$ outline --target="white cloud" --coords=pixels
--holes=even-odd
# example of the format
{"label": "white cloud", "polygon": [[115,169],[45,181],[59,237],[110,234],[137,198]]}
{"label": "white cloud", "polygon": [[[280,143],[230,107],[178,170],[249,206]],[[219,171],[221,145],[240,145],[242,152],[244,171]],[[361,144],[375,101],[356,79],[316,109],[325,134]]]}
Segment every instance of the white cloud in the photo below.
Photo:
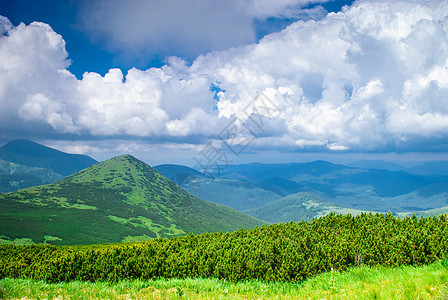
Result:
{"label": "white cloud", "polygon": [[[166,0],[162,1],[152,0],[101,0],[97,1],[84,1],[80,8],[79,22],[81,27],[90,35],[93,41],[100,42],[109,49],[122,55],[132,61],[137,57],[144,60],[161,52],[193,59],[199,54],[215,50],[223,50],[232,47],[254,42],[256,38],[253,22],[255,18],[264,19],[268,17],[295,17],[302,6],[317,2],[323,3],[329,0],[283,0],[279,1],[261,0],[242,1],[238,0]],[[313,11],[305,13],[313,14],[318,13]]]}
{"label": "white cloud", "polygon": [[[38,22],[34,22],[27,26],[22,23],[16,27],[12,27],[9,21],[3,19],[2,24],[8,24],[5,28],[9,28],[7,34],[0,37],[0,127],[4,128],[17,126],[16,118],[19,111],[24,102],[30,101],[21,113],[26,114],[25,109],[29,112],[34,109],[34,114],[38,113],[50,116],[52,112],[45,108],[42,98],[57,102],[59,107],[65,106],[67,98],[75,90],[74,76],[66,70],[69,64],[66,59],[68,55],[65,49],[65,43],[61,36],[54,32],[49,25]],[[55,127],[57,122],[57,116],[53,116]],[[35,117],[22,115],[30,120]],[[57,107],[55,112],[61,113]],[[37,100],[34,104],[32,99]],[[63,131],[66,129],[58,127]]]}
{"label": "white cloud", "polygon": [[[216,139],[220,131],[236,116],[241,123],[250,121],[248,106],[263,90],[275,108],[275,113],[264,115],[263,127],[257,133],[258,138],[252,145],[258,148],[282,147],[292,149],[315,147],[325,147],[330,150],[379,150],[391,146],[403,147],[420,142],[419,149],[424,151],[431,140],[436,143],[447,138],[448,118],[448,1],[359,1],[343,12],[330,14],[320,21],[299,21],[280,32],[267,36],[258,43],[200,55],[190,67],[180,58],[172,57],[164,67],[145,70],[130,69],[125,77],[119,69],[112,69],[104,76],[87,72],[80,81],[66,70],[68,64],[64,40],[47,25],[41,23],[23,24],[9,29],[8,34],[0,38],[0,117],[0,127],[5,128],[7,122],[26,124],[45,123],[59,133],[112,137],[121,136],[146,137],[183,143],[188,140],[202,141],[209,138]],[[220,89],[217,102],[210,88],[212,84]],[[263,6],[253,13],[262,16]],[[277,7],[286,7],[290,2],[286,1]]]}
{"label": "white cloud", "polygon": [[6,33],[10,30],[11,30],[13,26],[9,19],[3,16],[0,16],[0,35],[4,35]]}

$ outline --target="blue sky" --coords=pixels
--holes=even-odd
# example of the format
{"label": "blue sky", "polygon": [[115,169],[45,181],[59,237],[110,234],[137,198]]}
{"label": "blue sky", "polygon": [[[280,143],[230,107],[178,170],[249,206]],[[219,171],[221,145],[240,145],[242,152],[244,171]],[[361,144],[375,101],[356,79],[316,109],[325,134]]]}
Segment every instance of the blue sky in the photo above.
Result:
{"label": "blue sky", "polygon": [[[268,0],[228,1],[207,0],[131,1],[112,0],[86,1],[33,1],[17,0],[0,3],[0,144],[15,138],[28,138],[65,151],[87,154],[99,159],[130,152],[152,164],[170,162],[192,165],[200,159],[215,164],[217,157],[236,163],[251,161],[295,161],[337,157],[343,159],[367,157],[394,159],[446,159],[448,130],[448,1],[378,0],[342,1],[294,0],[272,1]],[[205,156],[205,152],[215,155],[214,162]]]}
{"label": "blue sky", "polygon": [[[57,33],[61,34],[66,42],[66,48],[69,54],[69,58],[72,62],[68,69],[80,79],[85,71],[94,72],[104,75],[112,68],[119,68],[124,72],[133,67],[141,69],[146,69],[150,67],[160,67],[164,65],[166,57],[175,55],[183,58],[191,63],[196,57],[208,50],[223,50],[214,48],[202,49],[194,52],[186,51],[181,47],[169,50],[165,49],[152,52],[148,55],[142,56],[136,55],[129,57],[124,57],[119,49],[106,46],[107,42],[103,40],[98,41],[87,28],[84,20],[87,16],[87,10],[94,5],[95,1],[75,1],[43,0],[39,1],[15,0],[2,3],[0,9],[0,15],[5,16],[16,26],[22,22],[28,24],[37,21],[49,24]],[[283,29],[290,24],[299,19],[310,18],[306,14],[286,17],[280,16],[269,16],[252,19],[254,39],[249,42],[256,42],[266,35]],[[328,2],[306,4],[299,5],[298,8],[305,9],[322,6],[325,12],[339,12],[344,5],[350,5],[354,0],[337,0]],[[175,40],[176,36],[166,36],[167,40]],[[231,46],[239,46],[236,40]],[[108,3],[105,1],[97,1],[96,3]]]}

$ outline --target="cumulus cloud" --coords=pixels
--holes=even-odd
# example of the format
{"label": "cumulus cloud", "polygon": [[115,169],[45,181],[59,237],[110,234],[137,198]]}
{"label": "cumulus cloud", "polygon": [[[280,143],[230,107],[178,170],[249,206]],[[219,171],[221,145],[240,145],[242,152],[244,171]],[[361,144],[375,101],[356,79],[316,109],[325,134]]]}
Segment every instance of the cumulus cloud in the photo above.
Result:
{"label": "cumulus cloud", "polygon": [[[320,20],[297,21],[282,31],[267,36],[259,42],[199,56],[189,67],[183,59],[170,57],[164,67],[145,70],[130,69],[125,76],[119,69],[112,69],[104,76],[87,72],[79,81],[67,69],[68,63],[64,40],[47,25],[40,23],[11,27],[6,19],[0,19],[7,33],[0,38],[0,127],[8,128],[7,124],[45,124],[55,132],[113,138],[126,136],[151,138],[159,142],[168,139],[173,143],[187,144],[204,143],[222,138],[222,131],[231,125],[243,132],[246,139],[255,133],[258,138],[252,144],[255,148],[324,149],[331,151],[381,151],[385,149],[404,151],[411,145],[413,150],[423,151],[442,143],[446,145],[448,126],[448,1],[359,1],[339,13],[332,13]],[[261,102],[254,101],[262,91],[271,107],[260,114]],[[262,118],[262,128],[250,127],[255,118]],[[271,8],[259,7],[252,12],[261,16]],[[283,1],[278,10],[285,7],[294,2]]]}
{"label": "cumulus cloud", "polygon": [[9,19],[3,16],[0,16],[0,35],[3,35],[9,31],[13,26]]}
{"label": "cumulus cloud", "polygon": [[[329,0],[283,0],[279,1],[261,0],[240,1],[236,0],[167,0],[163,1],[151,0],[101,0],[99,1],[83,1],[80,7],[79,25],[82,30],[88,33],[93,41],[99,42],[110,50],[120,54],[125,59],[133,61],[137,58],[141,60],[147,60],[161,52],[190,59],[195,59],[197,55],[214,50],[222,50],[256,41],[256,35],[254,24],[254,19],[264,19],[268,17],[284,17],[291,18],[296,17],[301,7],[316,2],[323,3]],[[305,12],[309,14],[316,14],[315,10],[311,12]]]}

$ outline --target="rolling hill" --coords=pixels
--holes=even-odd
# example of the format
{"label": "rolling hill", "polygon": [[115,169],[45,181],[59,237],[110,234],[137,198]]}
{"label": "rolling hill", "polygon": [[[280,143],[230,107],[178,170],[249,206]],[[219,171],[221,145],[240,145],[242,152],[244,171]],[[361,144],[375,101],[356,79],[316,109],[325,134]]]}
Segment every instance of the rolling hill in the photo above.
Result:
{"label": "rolling hill", "polygon": [[157,237],[169,237],[193,233],[221,231],[232,231],[242,228],[251,228],[265,223],[238,211],[221,205],[202,200],[188,193],[154,169],[130,155],[124,155],[99,163],[52,184],[24,189],[16,192],[0,195],[0,237],[3,242],[29,242],[61,244],[85,244],[145,240]]}
{"label": "rolling hill", "polygon": [[347,208],[328,202],[308,193],[299,193],[291,195],[276,200],[261,207],[247,212],[259,219],[272,223],[296,221],[294,222],[305,221],[310,221],[314,218],[322,217],[332,212],[338,214],[345,214],[358,215],[365,211]]}
{"label": "rolling hill", "polygon": [[70,154],[27,140],[14,140],[0,147],[0,159],[10,162],[30,167],[35,167],[53,170],[56,173],[66,176],[70,175],[92,165],[97,163],[97,161],[90,157],[85,155],[74,154]]}

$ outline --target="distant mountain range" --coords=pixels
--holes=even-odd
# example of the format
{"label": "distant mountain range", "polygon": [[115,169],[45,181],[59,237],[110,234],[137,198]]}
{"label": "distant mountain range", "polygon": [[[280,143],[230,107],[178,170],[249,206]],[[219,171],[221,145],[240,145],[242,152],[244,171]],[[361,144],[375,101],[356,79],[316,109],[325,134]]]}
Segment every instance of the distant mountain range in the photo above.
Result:
{"label": "distant mountain range", "polygon": [[87,155],[70,154],[59,151],[28,140],[14,140],[0,147],[0,193],[12,192],[23,188],[51,183],[54,182],[83,169],[97,163],[97,161]]}
{"label": "distant mountain range", "polygon": [[169,237],[193,233],[220,231],[232,231],[242,228],[252,228],[265,223],[236,210],[200,199],[188,193],[154,169],[130,155],[124,155],[99,163],[52,184],[24,189],[16,192],[0,195],[0,237],[3,242],[45,242],[57,244],[81,244],[145,240],[157,237]]}
{"label": "distant mountain range", "polygon": [[308,193],[297,193],[278,199],[263,206],[249,211],[249,214],[271,223],[286,222],[294,221],[297,222],[304,220],[305,221],[310,221],[314,218],[322,217],[330,213],[358,215],[364,212],[368,212],[354,209],[347,208],[334,204],[328,202]]}
{"label": "distant mountain range", "polygon": [[[444,171],[446,162],[438,162],[437,167],[432,163],[426,163],[411,168],[409,172],[404,171],[405,167],[393,163],[373,161],[362,161],[355,163],[351,167],[324,161],[315,161],[307,163],[269,164],[254,163],[239,165],[231,165],[221,168],[220,175],[213,179],[202,177],[192,171],[190,175],[196,177],[195,186],[202,191],[200,197],[238,209],[269,222],[305,219],[318,216],[329,207],[336,211],[350,211],[356,213],[363,211],[392,212],[396,213],[419,212],[448,206],[448,173]],[[313,201],[320,204],[312,209],[296,202],[305,197],[313,197]],[[392,170],[380,169],[385,166]]]}
{"label": "distant mountain range", "polygon": [[[271,191],[259,187],[255,184],[244,179],[212,178],[201,173],[193,169],[184,166],[174,165],[161,165],[153,167],[169,178],[170,178],[186,190],[205,200],[231,207],[239,210],[245,212],[280,198],[281,196]],[[176,170],[181,172],[176,174]]]}

